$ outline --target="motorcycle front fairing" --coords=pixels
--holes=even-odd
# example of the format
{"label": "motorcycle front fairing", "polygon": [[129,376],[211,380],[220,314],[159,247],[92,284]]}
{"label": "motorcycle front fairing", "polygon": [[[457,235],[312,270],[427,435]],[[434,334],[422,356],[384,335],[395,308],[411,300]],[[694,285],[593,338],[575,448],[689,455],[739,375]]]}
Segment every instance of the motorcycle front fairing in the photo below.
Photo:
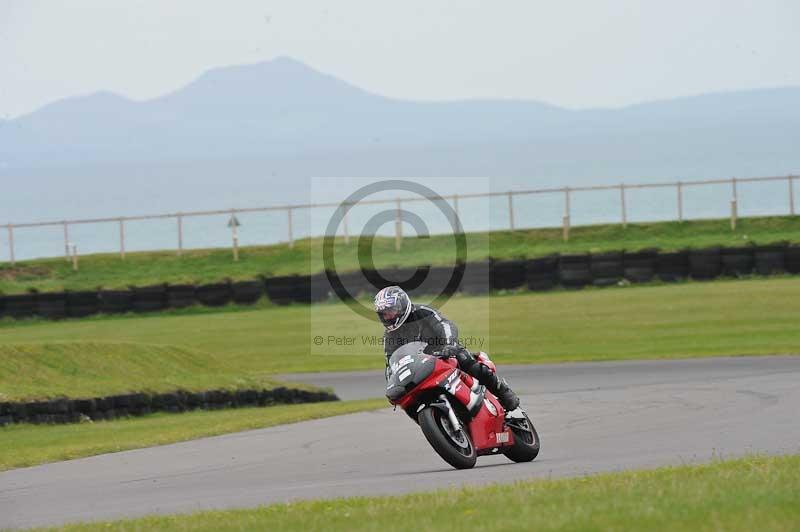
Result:
{"label": "motorcycle front fairing", "polygon": [[423,342],[412,342],[397,349],[389,359],[389,366],[391,373],[387,382],[386,396],[393,403],[397,403],[406,394],[426,380],[433,372],[436,366],[436,357],[423,353],[427,344]]}

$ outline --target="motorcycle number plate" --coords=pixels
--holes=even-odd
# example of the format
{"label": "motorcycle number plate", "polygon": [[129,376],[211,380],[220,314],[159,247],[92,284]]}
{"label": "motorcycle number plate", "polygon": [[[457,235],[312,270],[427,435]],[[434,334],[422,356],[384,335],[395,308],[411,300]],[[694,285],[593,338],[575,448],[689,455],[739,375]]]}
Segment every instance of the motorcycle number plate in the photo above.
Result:
{"label": "motorcycle number plate", "polygon": [[497,433],[496,435],[496,439],[497,443],[508,443],[509,441],[509,434],[508,432],[504,432],[502,433]]}

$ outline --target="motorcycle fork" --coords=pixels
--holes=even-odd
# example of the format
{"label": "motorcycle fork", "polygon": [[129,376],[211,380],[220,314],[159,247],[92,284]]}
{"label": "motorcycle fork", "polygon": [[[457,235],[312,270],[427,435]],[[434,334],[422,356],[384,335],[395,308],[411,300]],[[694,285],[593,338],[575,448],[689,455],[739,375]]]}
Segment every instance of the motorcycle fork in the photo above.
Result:
{"label": "motorcycle fork", "polygon": [[430,406],[437,408],[443,411],[447,414],[454,431],[459,431],[463,428],[461,423],[446,394],[442,394],[438,397],[440,402],[432,403]]}

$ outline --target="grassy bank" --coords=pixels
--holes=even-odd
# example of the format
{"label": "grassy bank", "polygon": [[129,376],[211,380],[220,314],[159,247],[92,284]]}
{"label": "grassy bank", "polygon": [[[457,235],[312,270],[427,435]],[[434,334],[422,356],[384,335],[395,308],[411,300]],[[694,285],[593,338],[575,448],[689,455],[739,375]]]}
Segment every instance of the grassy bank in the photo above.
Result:
{"label": "grassy bank", "polygon": [[[800,298],[800,278],[779,278],[687,283],[671,286],[652,286],[546,293],[525,293],[487,297],[455,296],[442,308],[446,315],[458,323],[462,339],[484,341],[469,346],[489,351],[499,363],[522,363],[796,353],[800,344],[800,330],[797,326],[797,302]],[[382,347],[377,343],[382,330],[377,321],[364,319],[339,303],[308,306],[272,307],[245,311],[161,316],[106,317],[64,322],[7,323],[0,326],[0,354],[21,344],[49,344],[66,342],[125,343],[147,346],[177,346],[208,357],[209,370],[200,369],[187,376],[187,380],[235,376],[250,378],[282,372],[351,370],[383,367]],[[0,367],[0,393],[7,393],[3,387],[22,386],[16,378],[2,376],[20,374],[11,366]],[[35,384],[36,373],[32,371],[26,379]],[[323,345],[316,346],[313,338],[320,336]]]}
{"label": "grassy bank", "polygon": [[[242,248],[240,262],[234,263],[229,249],[187,251],[179,258],[174,251],[131,253],[122,261],[117,253],[81,256],[79,272],[74,272],[63,258],[20,262],[14,269],[8,263],[0,265],[0,293],[22,293],[30,289],[46,291],[93,289],[98,287],[113,288],[159,283],[208,282],[230,279],[249,279],[259,275],[305,274],[322,270],[321,238],[296,241],[292,250],[286,244]],[[533,257],[559,252],[565,253],[658,247],[665,250],[716,245],[741,245],[749,242],[768,243],[785,240],[800,242],[800,217],[740,218],[736,232],[731,232],[728,220],[716,220],[631,224],[624,228],[620,225],[601,225],[572,228],[569,242],[563,242],[560,228],[537,229],[468,234],[468,260],[478,260],[491,256],[497,258]],[[394,251],[394,238],[376,238],[371,246],[376,266],[417,266],[423,264],[450,265],[455,259],[455,245],[452,237],[440,235],[426,239],[405,238],[401,252]],[[336,268],[342,272],[358,269],[358,246],[354,238],[349,245],[336,241]]]}
{"label": "grassy bank", "polygon": [[278,383],[262,374],[245,373],[227,363],[223,353],[214,353],[182,346],[145,343],[102,341],[82,341],[79,336],[66,341],[7,344],[0,345],[0,401],[35,400],[56,397],[94,397],[132,392],[168,392],[180,389],[195,391],[214,389],[271,389]]}
{"label": "grassy bank", "polygon": [[615,530],[619,531],[670,530],[782,531],[795,529],[800,521],[800,456],[774,458],[749,458],[707,465],[664,468],[651,471],[616,473],[576,479],[520,482],[515,484],[420,493],[398,497],[374,497],[302,502],[245,510],[204,512],[185,516],[158,516],[134,520],[65,527],[73,531],[116,530],[124,531],[157,530],[340,530],[446,530],[454,527],[467,530]]}
{"label": "grassy bank", "polygon": [[263,408],[247,408],[218,411],[197,411],[180,414],[155,414],[137,418],[66,425],[13,425],[0,428],[0,440],[4,441],[0,449],[0,471],[16,468],[107,453],[179,442],[199,438],[260,428],[374,409],[386,406],[386,400],[366,400],[341,402],[275,406]]}

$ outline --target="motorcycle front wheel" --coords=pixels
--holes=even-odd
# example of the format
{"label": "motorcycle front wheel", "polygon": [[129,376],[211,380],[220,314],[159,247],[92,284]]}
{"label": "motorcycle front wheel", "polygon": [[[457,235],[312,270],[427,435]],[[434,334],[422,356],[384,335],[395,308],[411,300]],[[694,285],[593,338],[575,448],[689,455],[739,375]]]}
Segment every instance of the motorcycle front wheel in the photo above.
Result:
{"label": "motorcycle front wheel", "polygon": [[454,430],[447,415],[439,409],[431,407],[426,407],[419,414],[418,418],[421,429],[427,440],[440,457],[453,467],[459,469],[470,469],[476,464],[477,454],[469,434],[463,426],[460,430]]}
{"label": "motorcycle front wheel", "polygon": [[540,440],[538,434],[529,417],[525,413],[525,420],[519,420],[515,419],[512,423],[507,421],[507,426],[511,429],[514,435],[514,445],[502,452],[506,457],[515,462],[528,462],[532,461],[538,456],[540,449]]}

